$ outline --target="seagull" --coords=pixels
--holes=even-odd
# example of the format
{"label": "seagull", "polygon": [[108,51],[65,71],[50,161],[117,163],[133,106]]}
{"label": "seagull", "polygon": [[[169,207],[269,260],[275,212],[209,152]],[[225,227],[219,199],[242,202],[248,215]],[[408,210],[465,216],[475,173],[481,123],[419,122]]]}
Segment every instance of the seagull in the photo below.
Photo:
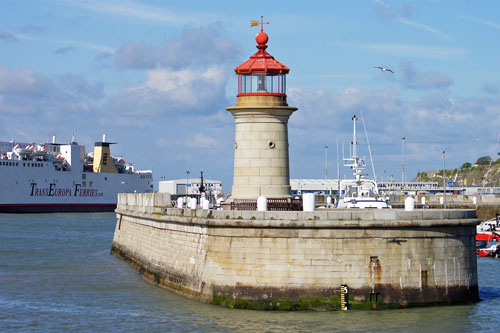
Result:
{"label": "seagull", "polygon": [[393,73],[394,73],[391,69],[379,66],[375,66],[374,68],[379,68],[382,72],[387,71]]}

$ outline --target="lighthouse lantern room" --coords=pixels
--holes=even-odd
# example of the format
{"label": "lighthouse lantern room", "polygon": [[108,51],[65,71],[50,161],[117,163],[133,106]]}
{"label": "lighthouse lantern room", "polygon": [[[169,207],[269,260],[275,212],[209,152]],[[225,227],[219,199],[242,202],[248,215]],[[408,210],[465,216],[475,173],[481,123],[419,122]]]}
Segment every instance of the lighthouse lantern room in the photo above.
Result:
{"label": "lighthouse lantern room", "polygon": [[261,31],[256,37],[257,47],[258,51],[242,64],[235,68],[235,71],[238,76],[238,97],[249,95],[259,95],[286,96],[286,76],[290,69],[280,62],[274,59],[266,50],[267,48],[268,36],[263,30],[264,21],[260,21]]}

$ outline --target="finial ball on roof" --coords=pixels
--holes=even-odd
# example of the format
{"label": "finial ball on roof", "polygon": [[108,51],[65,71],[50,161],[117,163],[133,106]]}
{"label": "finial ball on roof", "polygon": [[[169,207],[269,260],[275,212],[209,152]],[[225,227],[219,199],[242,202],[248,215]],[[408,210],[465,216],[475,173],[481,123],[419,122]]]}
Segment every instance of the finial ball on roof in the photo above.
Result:
{"label": "finial ball on roof", "polygon": [[265,32],[261,31],[256,37],[256,42],[259,44],[266,44],[268,42],[269,38],[267,34]]}

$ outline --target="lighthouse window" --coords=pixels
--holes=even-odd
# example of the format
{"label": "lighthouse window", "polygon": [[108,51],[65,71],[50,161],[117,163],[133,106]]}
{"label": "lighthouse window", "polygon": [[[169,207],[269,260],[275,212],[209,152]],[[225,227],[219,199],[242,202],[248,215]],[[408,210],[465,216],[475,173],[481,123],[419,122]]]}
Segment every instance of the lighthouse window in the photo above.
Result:
{"label": "lighthouse window", "polygon": [[265,74],[258,74],[256,75],[257,79],[257,92],[266,92],[266,78]]}

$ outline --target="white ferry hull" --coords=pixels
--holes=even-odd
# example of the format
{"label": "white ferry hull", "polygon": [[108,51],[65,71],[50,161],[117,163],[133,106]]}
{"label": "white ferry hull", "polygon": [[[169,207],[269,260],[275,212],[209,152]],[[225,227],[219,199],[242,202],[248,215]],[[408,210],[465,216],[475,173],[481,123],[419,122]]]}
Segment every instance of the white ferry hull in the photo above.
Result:
{"label": "white ferry hull", "polygon": [[16,213],[63,212],[90,212],[113,211],[116,207],[118,193],[138,193],[151,192],[151,178],[141,178],[142,174],[120,174],[62,171],[56,171],[50,162],[12,161],[0,160],[0,213]]}
{"label": "white ferry hull", "polygon": [[153,191],[152,171],[140,171],[117,173],[83,171],[83,165],[79,164],[65,170],[56,168],[54,162],[44,160],[0,159],[0,213],[38,213],[61,212],[92,212],[113,211],[116,207],[118,193],[144,193]]}

